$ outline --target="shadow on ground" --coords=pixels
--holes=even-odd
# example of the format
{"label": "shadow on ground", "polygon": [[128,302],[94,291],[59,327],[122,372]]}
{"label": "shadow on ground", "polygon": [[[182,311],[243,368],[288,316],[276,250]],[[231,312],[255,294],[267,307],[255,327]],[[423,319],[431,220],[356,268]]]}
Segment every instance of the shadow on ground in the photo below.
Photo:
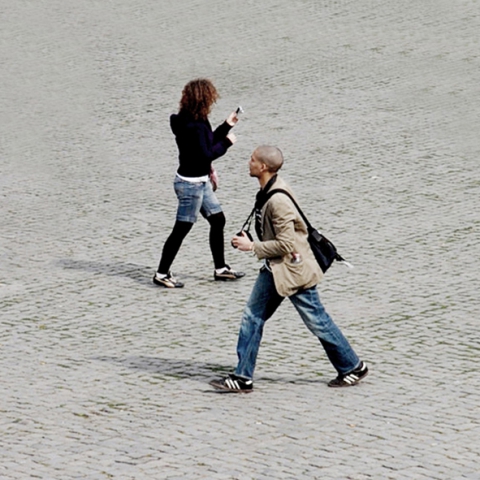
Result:
{"label": "shadow on ground", "polygon": [[[96,274],[102,274],[108,276],[114,276],[125,277],[135,281],[143,285],[147,285],[153,288],[156,288],[152,281],[154,270],[151,266],[147,266],[130,263],[117,262],[105,263],[95,261],[64,259],[56,261],[57,266],[66,269],[84,271]],[[188,279],[203,280],[201,278],[186,274],[182,274],[182,279]]]}
{"label": "shadow on ground", "polygon": [[[206,363],[187,360],[140,356],[121,357],[103,356],[100,356],[91,358],[95,361],[107,362],[138,371],[148,372],[174,378],[184,378],[201,377],[207,379],[220,376],[224,376],[233,371],[233,365],[226,366],[215,363]],[[263,383],[286,384],[325,384],[328,380],[321,375],[316,378],[287,377],[283,375],[261,375],[256,379]]]}
{"label": "shadow on ground", "polygon": [[214,363],[193,362],[188,360],[172,359],[167,359],[155,357],[139,356],[122,357],[101,356],[97,357],[93,357],[93,360],[112,363],[138,371],[142,371],[169,376],[177,378],[188,378],[196,376],[210,377],[214,374],[225,374],[232,371],[231,365],[228,367]]}

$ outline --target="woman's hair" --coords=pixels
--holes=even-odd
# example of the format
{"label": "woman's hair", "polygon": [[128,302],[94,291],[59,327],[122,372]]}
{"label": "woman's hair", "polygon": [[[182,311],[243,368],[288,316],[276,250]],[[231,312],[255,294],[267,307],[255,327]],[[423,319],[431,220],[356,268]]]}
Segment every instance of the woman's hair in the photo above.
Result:
{"label": "woman's hair", "polygon": [[211,80],[199,78],[191,81],[186,84],[182,92],[182,95],[179,106],[180,111],[185,111],[191,114],[195,120],[206,120],[213,104],[217,101],[219,95]]}

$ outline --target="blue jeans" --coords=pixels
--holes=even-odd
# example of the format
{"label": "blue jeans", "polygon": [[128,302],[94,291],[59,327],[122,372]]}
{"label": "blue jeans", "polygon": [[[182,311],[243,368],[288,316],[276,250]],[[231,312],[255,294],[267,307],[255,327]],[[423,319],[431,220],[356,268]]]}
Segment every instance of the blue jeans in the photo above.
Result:
{"label": "blue jeans", "polygon": [[212,188],[210,181],[204,182],[198,182],[194,183],[183,180],[177,176],[174,181],[174,189],[178,199],[178,206],[176,220],[194,224],[197,220],[199,212],[206,218],[218,213],[222,212],[221,206]]}
{"label": "blue jeans", "polygon": [[[273,314],[284,299],[276,291],[272,274],[267,268],[262,268],[257,279],[243,314],[237,345],[238,364],[234,374],[252,379],[265,323]],[[340,330],[325,310],[320,300],[316,286],[300,291],[289,297],[307,327],[320,341],[330,361],[339,374],[349,373],[360,364],[360,360]]]}

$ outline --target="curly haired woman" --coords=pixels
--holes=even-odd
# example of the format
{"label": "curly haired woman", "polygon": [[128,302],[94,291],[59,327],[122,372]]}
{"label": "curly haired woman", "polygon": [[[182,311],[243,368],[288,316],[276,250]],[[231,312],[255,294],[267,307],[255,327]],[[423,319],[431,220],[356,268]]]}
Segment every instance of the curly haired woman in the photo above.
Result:
{"label": "curly haired woman", "polygon": [[244,276],[243,272],[236,272],[225,263],[224,252],[224,234],[225,218],[220,204],[212,188],[209,176],[212,170],[212,162],[225,154],[236,141],[236,136],[229,131],[239,121],[236,113],[232,112],[224,123],[213,131],[208,118],[210,112],[219,95],[211,81],[207,79],[195,79],[186,84],[183,90],[178,114],[172,114],[170,118],[171,129],[175,136],[179,152],[179,166],[174,182],[174,187],[178,200],[178,207],[175,225],[163,248],[162,255],[157,271],[152,280],[157,285],[169,288],[180,288],[185,286],[173,276],[170,269],[183,241],[195,223],[199,213],[210,223],[209,241],[215,267],[214,280],[235,280]]}

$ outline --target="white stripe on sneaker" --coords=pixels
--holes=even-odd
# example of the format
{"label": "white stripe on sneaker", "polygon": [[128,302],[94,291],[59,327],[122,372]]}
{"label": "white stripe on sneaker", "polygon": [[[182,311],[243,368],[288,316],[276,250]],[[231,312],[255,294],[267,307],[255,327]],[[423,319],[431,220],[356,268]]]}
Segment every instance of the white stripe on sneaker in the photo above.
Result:
{"label": "white stripe on sneaker", "polygon": [[355,383],[360,378],[356,375],[354,374],[350,374],[348,375],[347,375],[342,379],[346,382],[350,384]]}
{"label": "white stripe on sneaker", "polygon": [[240,387],[237,381],[230,379],[232,378],[228,378],[225,380],[225,384],[226,384],[228,388],[238,390],[240,390]]}

